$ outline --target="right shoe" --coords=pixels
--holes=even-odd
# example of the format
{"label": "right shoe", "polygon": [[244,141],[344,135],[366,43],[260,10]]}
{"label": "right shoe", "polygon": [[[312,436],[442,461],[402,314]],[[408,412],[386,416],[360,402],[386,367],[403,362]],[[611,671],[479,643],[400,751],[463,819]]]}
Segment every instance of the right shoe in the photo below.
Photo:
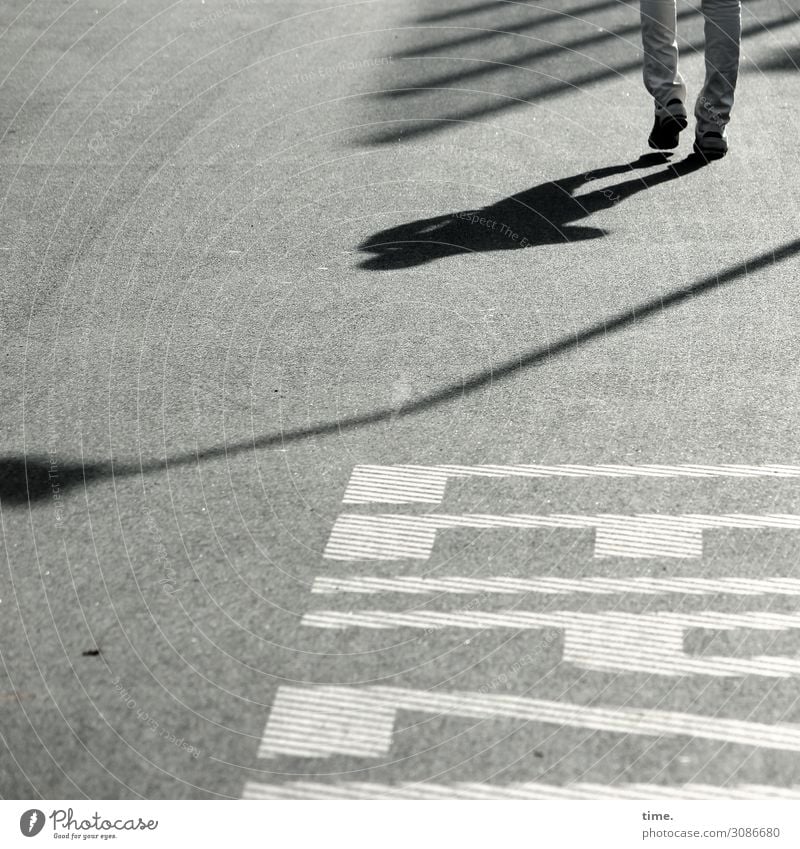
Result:
{"label": "right shoe", "polygon": [[707,161],[722,159],[728,153],[728,143],[723,133],[712,131],[696,135],[693,149],[696,154],[702,157]]}
{"label": "right shoe", "polygon": [[661,113],[657,112],[652,130],[648,139],[648,145],[655,150],[664,150],[673,149],[678,146],[680,132],[687,128],[687,114],[683,103],[678,99],[674,99],[669,102]]}

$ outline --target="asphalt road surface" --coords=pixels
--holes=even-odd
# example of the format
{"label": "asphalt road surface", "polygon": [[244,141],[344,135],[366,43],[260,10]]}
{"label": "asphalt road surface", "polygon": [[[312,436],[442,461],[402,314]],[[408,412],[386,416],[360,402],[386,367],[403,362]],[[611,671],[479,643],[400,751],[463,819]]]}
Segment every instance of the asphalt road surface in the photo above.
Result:
{"label": "asphalt road surface", "polygon": [[[0,135],[2,351],[0,793],[4,798],[800,797],[800,513],[798,80],[800,25],[798,0],[751,0],[744,11],[744,57],[727,158],[704,168],[690,158],[691,129],[671,157],[649,155],[650,104],[641,84],[638,9],[620,0],[344,2],[241,0],[29,3],[7,0],[0,10]],[[702,17],[695,2],[679,6],[683,69],[695,96],[702,76]]]}

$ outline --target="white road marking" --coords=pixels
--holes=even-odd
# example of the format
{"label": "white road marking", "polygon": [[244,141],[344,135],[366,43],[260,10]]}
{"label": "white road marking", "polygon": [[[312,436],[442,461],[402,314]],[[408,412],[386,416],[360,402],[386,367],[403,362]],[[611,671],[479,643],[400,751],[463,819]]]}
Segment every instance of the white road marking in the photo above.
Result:
{"label": "white road marking", "polygon": [[301,781],[282,784],[246,783],[243,795],[245,799],[359,799],[363,800],[378,799],[435,800],[440,799],[494,800],[528,799],[533,800],[563,799],[576,800],[626,799],[631,800],[669,799],[706,800],[729,800],[800,799],[800,785],[782,787],[771,785],[742,784],[726,786],[698,784],[666,785],[635,783],[611,785],[591,783],[571,783],[563,785],[551,785],[533,782],[515,783],[506,785],[469,782],[442,784],[427,782],[409,782],[397,784],[383,784],[367,782],[348,782],[333,784],[309,781]]}
{"label": "white road marking", "polygon": [[800,529],[800,514],[693,514],[671,515],[649,514],[625,515],[608,514],[588,515],[556,514],[543,515],[521,514],[496,515],[484,514],[430,514],[421,516],[390,514],[371,515],[343,514],[336,519],[324,553],[324,558],[338,560],[365,560],[427,559],[432,552],[437,531],[454,528],[491,529],[507,528],[526,529],[556,528],[596,530],[594,557],[663,557],[698,558],[702,556],[703,531],[711,529]]}
{"label": "white road marking", "polygon": [[471,466],[449,465],[432,466],[404,465],[383,466],[377,465],[359,465],[354,468],[343,499],[345,504],[376,503],[441,503],[448,479],[472,477],[495,478],[519,477],[524,478],[542,478],[557,477],[580,478],[596,477],[607,478],[784,478],[800,477],[800,466],[771,464],[767,465],[591,465],[475,465]]}
{"label": "white road marking", "polygon": [[722,656],[687,656],[684,651],[684,634],[688,628],[723,630],[742,629],[784,631],[800,628],[800,614],[773,614],[758,612],[731,614],[708,612],[689,614],[668,613],[636,614],[609,612],[590,614],[573,611],[542,613],[523,611],[417,611],[403,612],[370,610],[351,612],[322,610],[305,614],[301,624],[311,627],[330,629],[364,628],[371,629],[412,628],[431,630],[458,628],[481,630],[503,628],[515,630],[557,628],[565,631],[562,661],[587,670],[674,676],[701,675],[724,677],[751,675],[784,678],[800,675],[800,658],[779,656],[757,656],[749,658],[737,658]]}
{"label": "white road marking", "polygon": [[726,613],[707,611],[696,613],[661,612],[646,614],[619,612],[585,613],[578,611],[537,612],[521,610],[499,611],[430,611],[426,610],[405,612],[373,610],[359,611],[323,611],[306,612],[301,623],[308,626],[341,629],[353,627],[382,628],[411,627],[437,629],[454,626],[475,629],[491,628],[534,629],[554,627],[561,628],[590,626],[610,632],[621,627],[637,629],[643,624],[656,635],[669,632],[674,628],[701,628],[719,630],[746,629],[785,631],[800,628],[800,613],[785,614],[762,612]]}
{"label": "white road marking", "polygon": [[574,579],[547,577],[524,579],[505,577],[478,578],[462,577],[430,578],[409,576],[388,577],[315,577],[311,592],[315,594],[330,595],[346,593],[371,594],[399,593],[420,595],[445,594],[580,594],[604,595],[625,594],[659,595],[674,594],[701,596],[717,594],[744,596],[776,595],[789,596],[800,595],[800,579],[784,578],[751,579],[739,578],[705,579],[692,577],[672,579],[637,577],[621,579],[609,578],[586,578]]}
{"label": "white road marking", "polygon": [[475,719],[512,718],[561,726],[651,737],[680,736],[779,750],[800,752],[800,725],[766,724],[712,716],[623,707],[588,706],[516,696],[470,692],[439,692],[377,686],[362,688],[339,686],[296,687],[282,685],[277,692],[259,749],[259,756],[294,755],[323,758],[336,754],[374,758],[388,753],[391,748],[396,712],[404,710]]}
{"label": "white road marking", "polygon": [[[277,692],[258,753],[263,757],[282,755],[325,758],[336,754],[373,758],[390,752],[397,711],[414,711],[483,720],[503,717],[567,727],[652,737],[679,736],[800,752],[800,725],[760,723],[683,713],[621,707],[598,707],[481,692],[440,693],[388,687],[281,686]],[[465,610],[447,612],[315,611],[304,616],[304,625],[325,628],[558,628],[564,631],[564,661],[592,669],[678,675],[800,675],[800,659],[780,657],[689,657],[682,651],[686,628],[789,630],[800,627],[800,616],[762,613],[636,614]],[[595,531],[595,557],[702,557],[703,530],[737,528],[800,528],[800,515],[782,514],[498,515],[342,515],[337,519],[323,556],[336,560],[428,559],[439,531],[450,528],[583,529]],[[800,466],[775,465],[585,466],[572,465],[456,466],[356,466],[343,499],[346,504],[395,503],[440,504],[451,478],[800,478]],[[800,785],[784,788],[761,785],[714,786],[694,784],[677,786],[574,783],[560,786],[530,782],[503,786],[464,782],[447,785],[423,782],[392,785],[363,782],[328,783],[299,781],[285,784],[248,783],[245,798],[474,798],[483,799],[678,798],[719,799],[800,798]],[[317,578],[313,593],[431,593],[664,594],[800,595],[800,579],[700,579],[418,578],[402,576],[391,578]]]}

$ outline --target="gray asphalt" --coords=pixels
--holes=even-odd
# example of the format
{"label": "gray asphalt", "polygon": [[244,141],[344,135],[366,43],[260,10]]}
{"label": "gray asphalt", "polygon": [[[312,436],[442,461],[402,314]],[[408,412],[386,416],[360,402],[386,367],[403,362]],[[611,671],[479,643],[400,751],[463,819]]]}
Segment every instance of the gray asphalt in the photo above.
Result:
{"label": "gray asphalt", "polygon": [[[800,513],[800,489],[791,479],[466,479],[449,482],[443,504],[341,506],[356,465],[596,464],[798,464],[798,86],[798,0],[752,0],[745,9],[745,52],[727,159],[702,168],[689,161],[691,130],[669,162],[645,155],[652,108],[641,86],[637,8],[620,2],[355,2],[329,6],[315,0],[29,4],[7,0],[0,11],[2,377],[0,499],[4,561],[0,610],[0,795],[6,798],[240,798],[248,783],[429,783],[800,785],[797,751],[678,736],[655,738],[509,718],[487,720],[404,710],[406,731],[378,756],[257,757],[277,688],[323,684],[444,692],[479,691],[573,704],[669,711],[774,724],[800,723],[797,677],[687,675],[578,669],[562,662],[563,634],[519,629],[319,629],[299,624],[313,610],[795,612],[792,596],[702,596],[313,595],[314,578],[370,576],[780,578],[796,571],[798,530],[707,531],[702,559],[593,557],[592,531],[459,529],[439,533],[430,560],[334,561],[322,555],[340,513]],[[796,655],[800,642],[793,632],[749,632],[752,645],[718,634],[710,653]],[[702,18],[686,4],[680,19],[685,74],[695,94],[702,76]],[[700,653],[714,632],[692,630],[685,650]]]}

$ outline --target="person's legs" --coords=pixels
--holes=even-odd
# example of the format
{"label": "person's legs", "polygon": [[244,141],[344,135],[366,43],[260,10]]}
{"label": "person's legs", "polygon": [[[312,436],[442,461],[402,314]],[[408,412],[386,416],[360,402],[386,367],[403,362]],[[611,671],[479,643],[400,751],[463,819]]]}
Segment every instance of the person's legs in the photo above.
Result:
{"label": "person's legs", "polygon": [[706,73],[704,86],[696,102],[695,112],[698,139],[708,133],[717,133],[724,138],[734,100],[734,94],[738,76],[741,32],[741,11],[740,0],[702,0],[702,9],[705,19],[705,63]]}
{"label": "person's legs", "polygon": [[654,99],[657,117],[667,114],[674,114],[674,100],[684,104],[686,97],[686,87],[678,69],[678,58],[676,8],[676,0],[640,0],[640,8],[644,56],[643,73],[645,87]]}

